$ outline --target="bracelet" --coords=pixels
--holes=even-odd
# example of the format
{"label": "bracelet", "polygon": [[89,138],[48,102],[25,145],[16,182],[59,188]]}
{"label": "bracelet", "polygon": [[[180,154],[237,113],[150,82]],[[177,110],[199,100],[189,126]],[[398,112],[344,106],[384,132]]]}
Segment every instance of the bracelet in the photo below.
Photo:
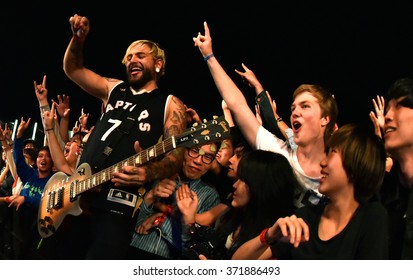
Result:
{"label": "bracelet", "polygon": [[204,61],[206,62],[207,61],[211,58],[214,57],[214,54],[212,53],[204,57]]}
{"label": "bracelet", "polygon": [[261,244],[268,246],[271,245],[267,242],[266,237],[266,233],[268,232],[269,228],[266,228],[262,230],[259,237],[260,239]]}
{"label": "bracelet", "polygon": [[154,220],[153,225],[158,227],[165,221],[166,215],[164,213],[160,216],[159,216]]}
{"label": "bracelet", "polygon": [[6,203],[9,203],[10,201],[10,200],[9,196],[5,196],[7,197],[4,197]]}
{"label": "bracelet", "polygon": [[171,204],[167,204],[169,205],[166,205],[166,208],[164,212],[163,213],[169,216],[170,215],[171,215],[173,211],[173,206]]}
{"label": "bracelet", "polygon": [[55,129],[52,128],[48,128],[50,129],[45,129],[46,133],[47,132]]}
{"label": "bracelet", "polygon": [[278,122],[282,122],[284,120],[280,117],[275,120]]}

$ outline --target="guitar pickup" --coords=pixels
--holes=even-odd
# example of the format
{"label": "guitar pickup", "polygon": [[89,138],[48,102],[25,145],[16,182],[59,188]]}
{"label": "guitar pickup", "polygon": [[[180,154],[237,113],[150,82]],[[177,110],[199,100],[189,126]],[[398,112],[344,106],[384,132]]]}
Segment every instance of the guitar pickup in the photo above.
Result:
{"label": "guitar pickup", "polygon": [[59,188],[56,193],[57,194],[55,198],[56,200],[53,208],[56,209],[62,208],[63,207],[64,193],[64,188],[62,187],[63,188]]}

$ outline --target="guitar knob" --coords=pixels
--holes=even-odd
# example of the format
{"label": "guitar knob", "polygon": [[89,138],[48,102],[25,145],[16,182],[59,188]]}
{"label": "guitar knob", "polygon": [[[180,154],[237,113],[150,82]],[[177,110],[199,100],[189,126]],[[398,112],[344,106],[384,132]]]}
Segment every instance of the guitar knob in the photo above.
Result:
{"label": "guitar knob", "polygon": [[50,224],[48,225],[47,226],[47,230],[49,230],[54,233],[56,230],[54,226]]}
{"label": "guitar knob", "polygon": [[39,221],[40,225],[44,225],[45,224],[45,220],[43,219],[39,219]]}
{"label": "guitar knob", "polygon": [[48,222],[46,223],[51,223],[52,221],[52,220],[49,216],[45,216],[44,221]]}
{"label": "guitar knob", "polygon": [[41,231],[46,234],[48,233],[48,229],[47,228],[43,226],[43,227],[40,228]]}

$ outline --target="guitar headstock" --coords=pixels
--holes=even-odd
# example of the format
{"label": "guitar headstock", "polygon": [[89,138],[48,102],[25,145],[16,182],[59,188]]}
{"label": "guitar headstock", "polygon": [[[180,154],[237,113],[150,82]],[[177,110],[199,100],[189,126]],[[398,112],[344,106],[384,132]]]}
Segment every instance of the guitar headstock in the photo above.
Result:
{"label": "guitar headstock", "polygon": [[226,139],[231,136],[230,132],[230,128],[228,123],[223,116],[213,118],[213,119],[189,128],[184,132],[180,135],[174,136],[176,143],[176,147],[187,147],[189,148],[203,145]]}

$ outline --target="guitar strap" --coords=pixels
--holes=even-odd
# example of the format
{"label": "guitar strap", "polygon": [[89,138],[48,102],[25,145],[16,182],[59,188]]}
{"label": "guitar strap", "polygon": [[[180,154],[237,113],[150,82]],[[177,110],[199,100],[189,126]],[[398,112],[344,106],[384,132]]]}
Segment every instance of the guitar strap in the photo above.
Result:
{"label": "guitar strap", "polygon": [[134,217],[137,211],[140,207],[143,201],[143,198],[146,191],[146,189],[142,184],[138,190],[138,198],[136,203],[135,206],[134,210],[132,214],[132,217]]}
{"label": "guitar strap", "polygon": [[[102,169],[102,166],[107,157],[111,154],[116,147],[121,138],[125,135],[129,133],[137,118],[137,113],[132,111],[128,115],[126,110],[118,110],[116,117],[116,119],[122,120],[121,125],[112,132],[109,137],[111,138],[109,144],[104,148],[103,152],[99,155],[99,159],[96,161],[95,168],[98,170]],[[126,103],[126,91],[122,94],[124,95],[123,99]]]}
{"label": "guitar strap", "polygon": [[[105,160],[106,160],[116,147],[121,138],[125,135],[129,133],[133,126],[138,116],[136,112],[130,111],[128,115],[126,110],[119,110],[116,117],[117,119],[122,120],[121,125],[114,130],[110,135],[111,138],[109,143],[104,149],[102,153],[100,154],[95,166],[99,169],[101,168]],[[145,187],[141,186],[138,190],[138,197],[132,216],[133,217],[143,201],[143,197],[146,191]],[[126,92],[125,90],[123,99],[126,103],[127,99]]]}

